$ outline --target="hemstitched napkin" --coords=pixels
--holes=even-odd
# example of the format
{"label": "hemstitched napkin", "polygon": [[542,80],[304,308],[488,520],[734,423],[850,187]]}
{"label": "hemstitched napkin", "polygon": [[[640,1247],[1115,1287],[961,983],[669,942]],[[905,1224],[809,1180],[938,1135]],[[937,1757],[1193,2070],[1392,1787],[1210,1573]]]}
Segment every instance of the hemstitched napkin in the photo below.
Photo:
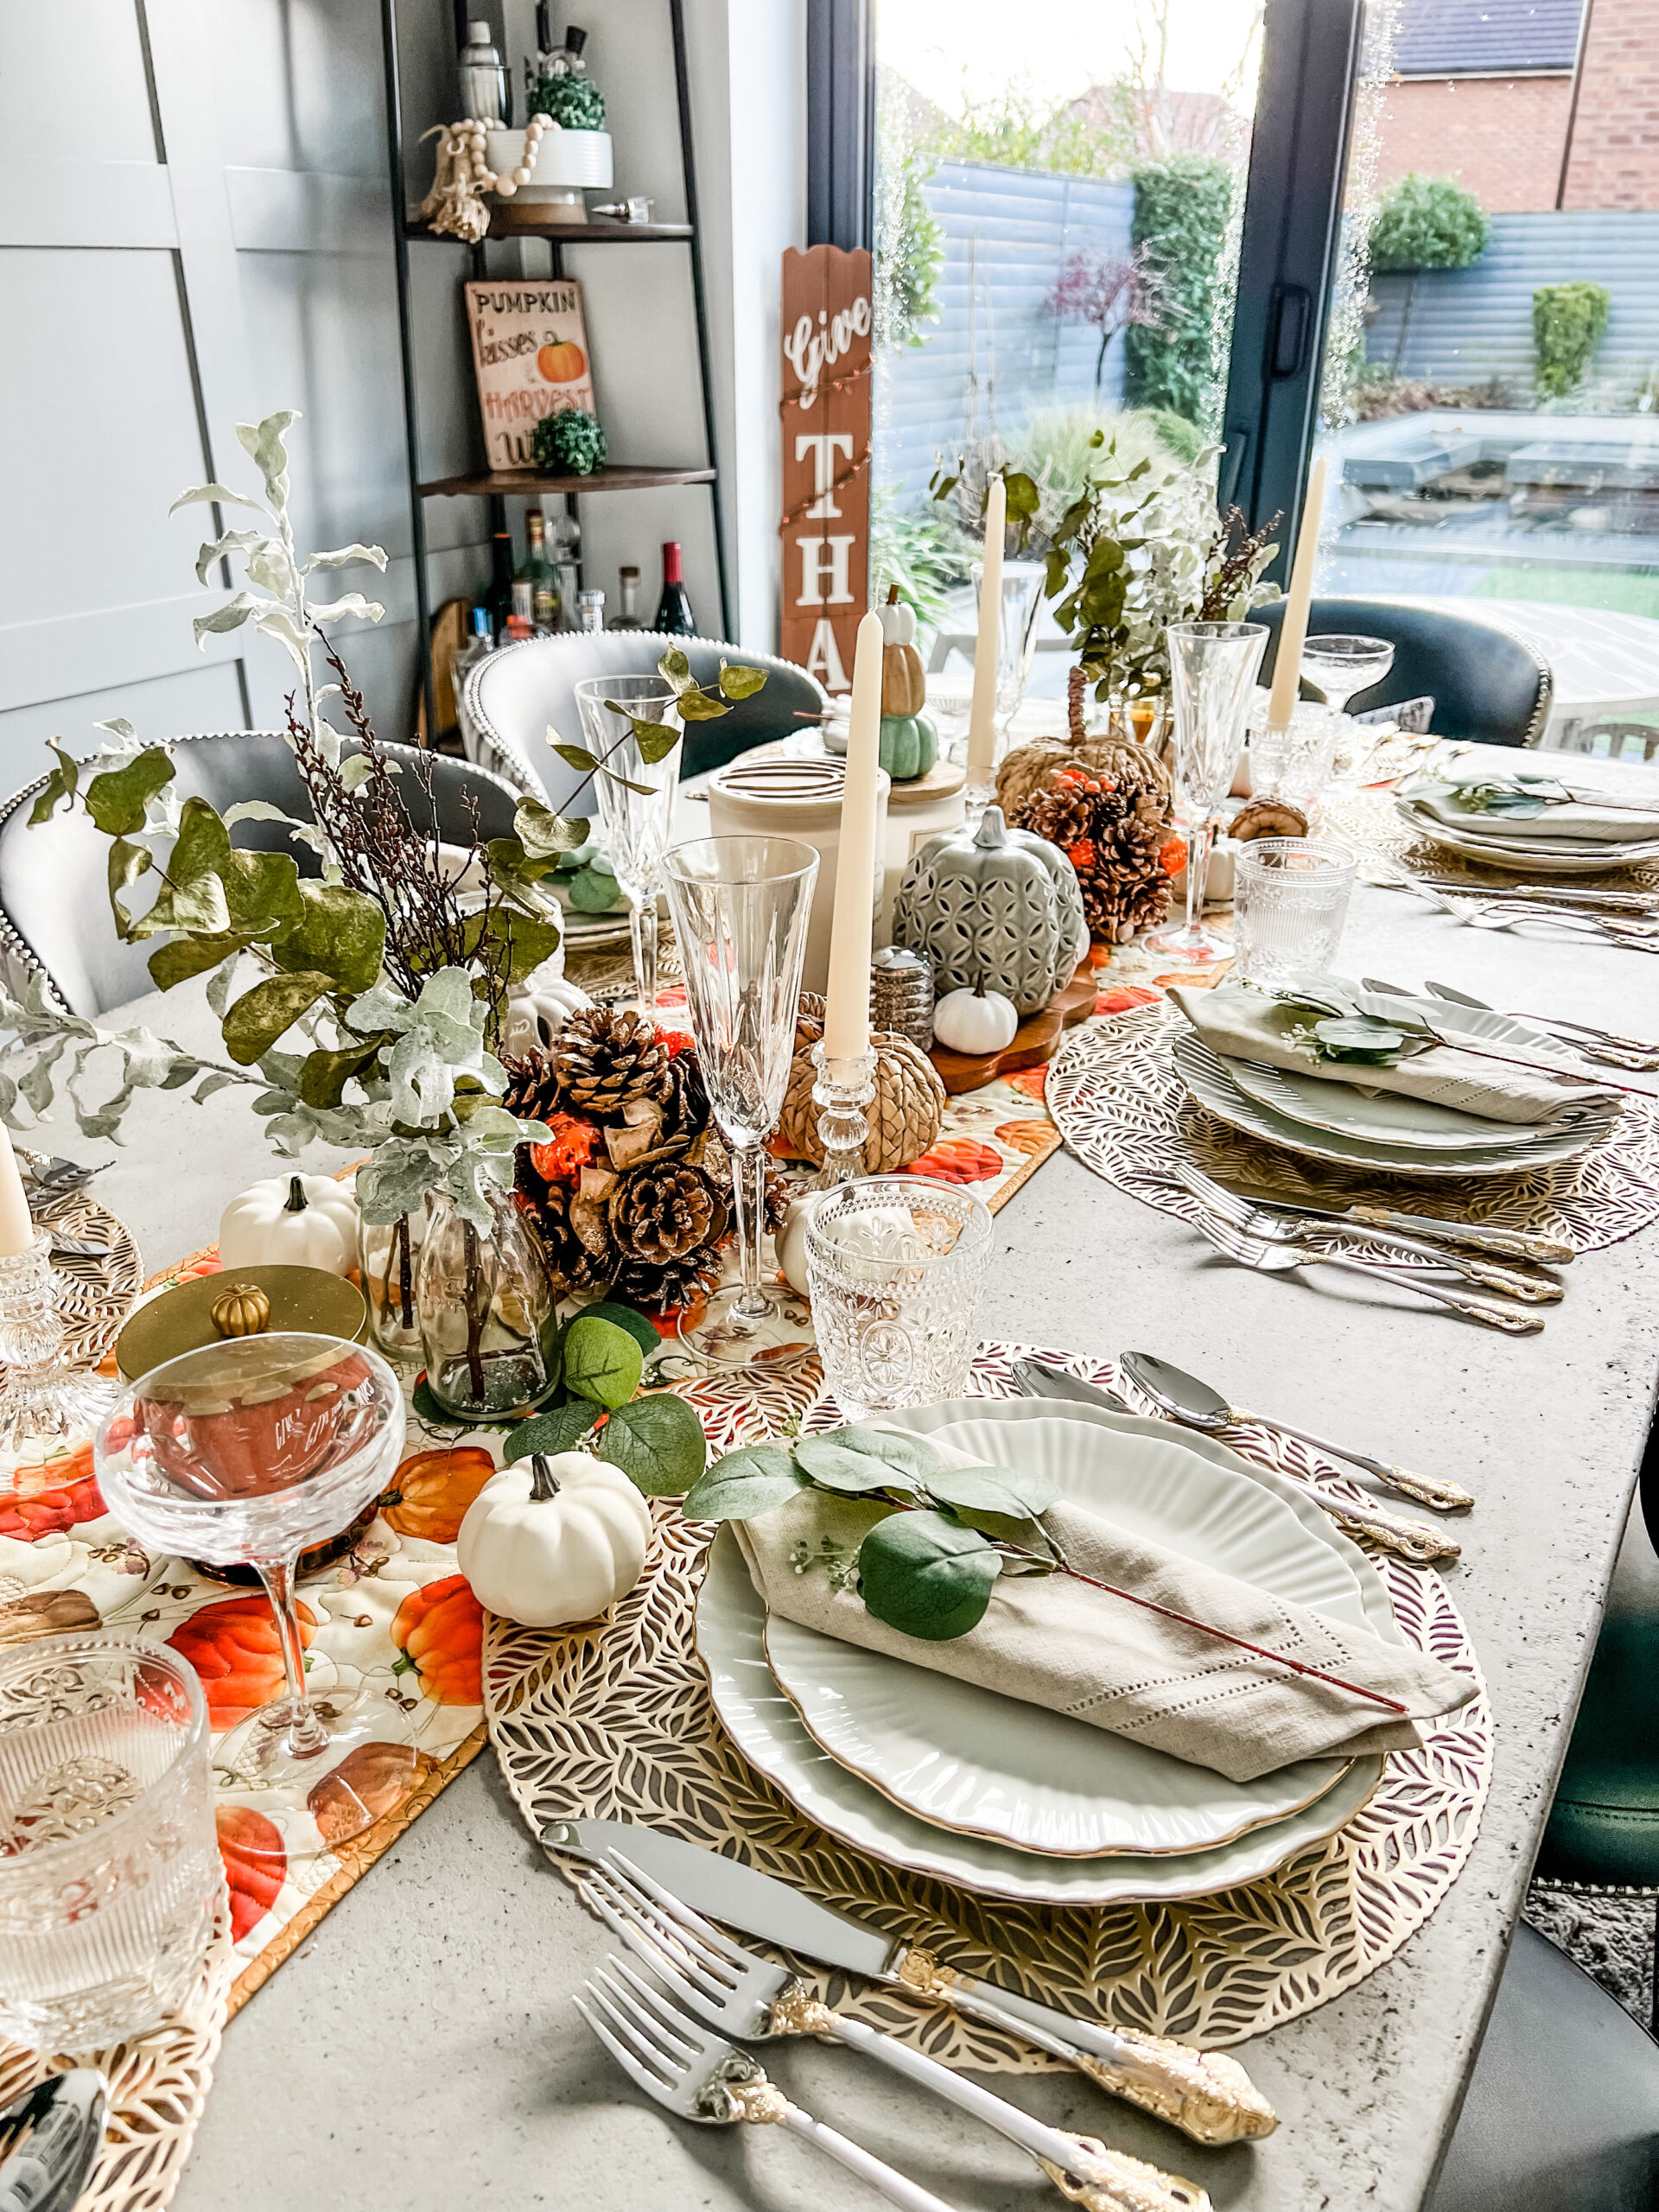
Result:
{"label": "hemstitched napkin", "polygon": [[1396,1719],[1351,1693],[1304,1677],[1065,1575],[998,1577],[984,1618],[963,1637],[938,1643],[909,1637],[874,1618],[855,1592],[834,1587],[821,1563],[798,1571],[791,1556],[803,1542],[815,1554],[826,1538],[849,1553],[888,1509],[880,1503],[804,1491],[780,1509],[734,1527],[757,1591],[770,1611],[836,1638],[1080,1720],[1243,1783],[1306,1758],[1357,1756],[1414,1748],[1423,1741],[1414,1723],[1459,1708],[1477,1694],[1475,1680],[1410,1647],[1394,1645],[1132,1534],[1077,1505],[1059,1502],[1041,1518],[1071,1564],[1090,1574],[1404,1703],[1411,1718]]}
{"label": "hemstitched napkin", "polygon": [[[1434,1046],[1390,1067],[1324,1061],[1292,1039],[1289,1031],[1318,1018],[1238,986],[1224,984],[1206,990],[1173,985],[1167,994],[1207,1046],[1222,1058],[1258,1061],[1301,1075],[1344,1084],[1365,1096],[1386,1090],[1503,1122],[1550,1122],[1570,1111],[1621,1104],[1618,1092],[1591,1082],[1564,1082],[1449,1046]],[[1394,1001],[1381,994],[1360,994],[1364,1010],[1387,1019]]]}
{"label": "hemstitched napkin", "polygon": [[1598,806],[1592,792],[1586,792],[1571,803],[1546,804],[1541,813],[1528,816],[1490,814],[1461,800],[1455,784],[1413,789],[1407,794],[1417,806],[1448,828],[1478,835],[1488,842],[1524,844],[1535,839],[1582,839],[1602,842],[1625,842],[1659,839],[1659,810]]}

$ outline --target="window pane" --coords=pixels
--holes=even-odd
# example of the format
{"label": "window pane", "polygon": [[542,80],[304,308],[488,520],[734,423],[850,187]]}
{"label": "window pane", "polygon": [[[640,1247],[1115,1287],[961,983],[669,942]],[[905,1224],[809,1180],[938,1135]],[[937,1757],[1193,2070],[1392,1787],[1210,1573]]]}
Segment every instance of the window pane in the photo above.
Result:
{"label": "window pane", "polygon": [[[1188,465],[1216,439],[1225,389],[1236,251],[1260,54],[1260,5],[1247,0],[1033,0],[1014,17],[989,0],[877,0],[876,350],[874,376],[873,594],[896,578],[919,604],[925,653],[940,669],[964,664],[951,639],[972,630],[971,544],[951,503],[935,503],[928,490],[940,453],[1012,460],[1039,479],[1056,520],[1078,487],[1096,428],[1161,470]],[[1065,690],[1065,642],[1045,612],[1029,693],[1056,696]]]}
{"label": "window pane", "polygon": [[1323,448],[1331,462],[1318,588],[1331,594],[1419,595],[1469,603],[1527,636],[1553,665],[1557,689],[1547,742],[1573,734],[1607,750],[1605,722],[1659,721],[1659,8],[1646,0],[1375,0],[1344,197],[1350,265],[1328,344]]}

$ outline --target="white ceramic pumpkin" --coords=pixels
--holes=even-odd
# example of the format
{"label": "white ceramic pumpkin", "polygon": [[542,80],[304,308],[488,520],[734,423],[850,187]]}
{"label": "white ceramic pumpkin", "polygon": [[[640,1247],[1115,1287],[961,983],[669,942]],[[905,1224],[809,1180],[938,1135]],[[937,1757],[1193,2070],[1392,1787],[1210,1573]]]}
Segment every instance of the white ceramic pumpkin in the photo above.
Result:
{"label": "white ceramic pumpkin", "polygon": [[290,1173],[264,1179],[240,1193],[223,1210],[219,1231],[219,1256],[225,1270],[264,1265],[293,1265],[320,1268],[344,1277],[358,1266],[359,1210],[350,1186],[327,1177]]}
{"label": "white ceramic pumpkin", "polygon": [[547,1456],[534,1454],[505,1468],[487,1481],[465,1515],[457,1538],[457,1563],[482,1606],[518,1624],[543,1627],[593,1620],[633,1587],[642,1573],[652,1530],[651,1514],[640,1492],[621,1470],[581,1451]]}
{"label": "white ceramic pumpkin", "polygon": [[594,1004],[588,995],[563,976],[562,951],[509,991],[500,1048],[513,1055],[549,1049],[571,1014]]}
{"label": "white ceramic pumpkin", "polygon": [[[902,1206],[879,1206],[847,1216],[838,1225],[834,1240],[840,1249],[852,1256],[879,1259],[896,1257],[906,1249],[905,1239],[913,1237],[916,1225],[909,1211]],[[807,1259],[807,1230],[817,1210],[838,1192],[833,1188],[804,1191],[791,1201],[775,1244],[779,1265],[790,1286],[804,1300],[810,1299]]]}
{"label": "white ceramic pumpkin", "polygon": [[969,1056],[978,1057],[999,1052],[1012,1043],[1020,1019],[1014,1002],[1001,994],[963,988],[950,992],[938,1001],[934,1010],[934,1041]]}

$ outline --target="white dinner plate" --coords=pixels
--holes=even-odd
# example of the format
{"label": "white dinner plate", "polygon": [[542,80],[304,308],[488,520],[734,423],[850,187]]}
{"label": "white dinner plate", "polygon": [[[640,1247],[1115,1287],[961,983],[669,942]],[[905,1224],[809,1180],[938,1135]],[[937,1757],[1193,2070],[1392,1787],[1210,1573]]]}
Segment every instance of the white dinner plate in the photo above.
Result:
{"label": "white dinner plate", "polygon": [[[1032,1902],[1095,1904],[1128,1898],[1198,1895],[1256,1878],[1350,1820],[1376,1788],[1382,1766],[1376,1758],[1349,1761],[1325,1792],[1287,1814],[1205,1849],[1059,1856],[937,1826],[898,1802],[822,1747],[772,1673],[766,1656],[766,1617],[732,1532],[722,1529],[713,1548],[696,1616],[696,1636],[718,1713],[743,1754],[801,1809],[831,1833],[879,1859],[979,1891]],[[1363,1555],[1294,1485],[1202,1437],[1173,1438],[1168,1426],[1076,1406],[1058,1418],[1050,1402],[957,1401],[883,1417],[894,1425],[927,1434],[960,1421],[975,1424],[975,1448],[1010,1465],[1027,1450],[1015,1431],[1033,1421],[1105,1433],[1104,1449],[1078,1448],[1071,1478],[1099,1509],[1154,1516],[1136,1525],[1163,1528],[1165,1541],[1224,1542],[1230,1526],[1239,1546],[1272,1548],[1290,1589],[1327,1592],[1331,1609],[1395,1642],[1402,1641],[1381,1581]],[[1190,1519],[1178,1533],[1159,1516],[1154,1469],[1170,1476],[1176,1464],[1166,1453],[1205,1464],[1214,1484],[1192,1469],[1179,1475]],[[885,1660],[903,1688],[913,1721],[946,1678]],[[985,1693],[1007,1727],[1029,1730],[1038,1709]],[[1191,1769],[1211,1796],[1230,1788],[1221,1777]],[[1104,1733],[1066,1721],[1067,1743]],[[1049,1784],[1061,1796],[1073,1777],[1065,1770]],[[1276,1512],[1262,1516],[1264,1497]]]}
{"label": "white dinner plate", "polygon": [[1222,1121],[1277,1146],[1337,1165],[1419,1178],[1514,1175],[1577,1157],[1605,1140],[1617,1122],[1619,1108],[1588,1109],[1557,1125],[1549,1135],[1512,1144],[1433,1151],[1315,1128],[1247,1095],[1233,1079],[1226,1064],[1194,1034],[1177,1038],[1172,1052],[1174,1068],[1192,1099]]}
{"label": "white dinner plate", "polygon": [[1598,874],[1659,858],[1659,840],[1635,841],[1599,844],[1588,840],[1504,839],[1481,836],[1478,830],[1449,827],[1410,798],[1395,795],[1395,810],[1414,832],[1465,858],[1518,873],[1537,872],[1541,874]]}
{"label": "white dinner plate", "polygon": [[1229,1077],[1245,1095],[1310,1128],[1380,1141],[1405,1144],[1420,1150],[1508,1149],[1516,1143],[1558,1134],[1560,1123],[1511,1123],[1395,1092],[1372,1090],[1369,1096],[1358,1087],[1360,1071],[1351,1082],[1284,1070],[1262,1063],[1229,1059],[1224,1062]]}

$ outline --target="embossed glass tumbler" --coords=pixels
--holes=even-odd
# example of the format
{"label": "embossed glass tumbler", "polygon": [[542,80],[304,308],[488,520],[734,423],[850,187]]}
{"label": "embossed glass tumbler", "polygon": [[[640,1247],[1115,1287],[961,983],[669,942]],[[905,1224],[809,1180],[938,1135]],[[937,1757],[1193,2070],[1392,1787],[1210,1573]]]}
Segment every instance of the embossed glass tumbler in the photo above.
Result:
{"label": "embossed glass tumbler", "polygon": [[147,2031],[176,2011],[188,1997],[210,1939],[221,1877],[214,1827],[207,1715],[200,1683],[190,1665],[168,1647],[111,1633],[48,1637],[0,1653],[0,2035],[39,2050],[85,2052]]}
{"label": "embossed glass tumbler", "polygon": [[671,848],[664,873],[685,976],[689,1014],[714,1120],[731,1157],[741,1280],[710,1300],[704,1319],[681,1335],[704,1356],[718,1362],[745,1363],[760,1346],[777,1307],[760,1282],[760,1248],[764,1220],[766,1144],[777,1126],[787,1088],[806,938],[820,856],[811,847],[790,838],[742,836],[696,840]]}
{"label": "embossed glass tumbler", "polygon": [[[663,856],[669,844],[683,750],[675,692],[665,678],[652,675],[583,679],[575,686],[588,749],[604,766],[591,777],[592,801],[607,855],[629,908],[633,961],[641,1008],[649,1014],[655,1009],[658,983],[658,906]],[[583,795],[581,790],[563,810],[573,811]]]}
{"label": "embossed glass tumbler", "polygon": [[1169,625],[1167,631],[1175,734],[1175,779],[1190,818],[1185,925],[1156,932],[1147,942],[1154,953],[1195,964],[1207,964],[1230,956],[1230,942],[1203,926],[1202,912],[1216,810],[1230,788],[1243,741],[1252,691],[1269,632],[1264,625],[1198,621]]}
{"label": "embossed glass tumbler", "polygon": [[808,1286],[814,1325],[828,1385],[849,1420],[964,1395],[974,1345],[976,1294],[991,1236],[991,1216],[982,1202],[959,1185],[903,1175],[861,1179],[842,1185],[814,1209],[806,1232]]}
{"label": "embossed glass tumbler", "polygon": [[[252,1564],[271,1604],[284,1688],[215,1745],[215,1763],[251,1783],[307,1791],[356,1744],[373,1738],[379,1726],[367,1688],[326,1662],[308,1672],[294,1586],[299,1554],[337,1535],[386,1487],[406,1433],[404,1397],[387,1363],[367,1347],[307,1332],[272,1332],[212,1344],[167,1363],[128,1388],[99,1431],[94,1443],[97,1479],[111,1515],[156,1557],[175,1553],[216,1565]],[[318,1847],[309,1819],[282,1847],[289,1859]]]}

